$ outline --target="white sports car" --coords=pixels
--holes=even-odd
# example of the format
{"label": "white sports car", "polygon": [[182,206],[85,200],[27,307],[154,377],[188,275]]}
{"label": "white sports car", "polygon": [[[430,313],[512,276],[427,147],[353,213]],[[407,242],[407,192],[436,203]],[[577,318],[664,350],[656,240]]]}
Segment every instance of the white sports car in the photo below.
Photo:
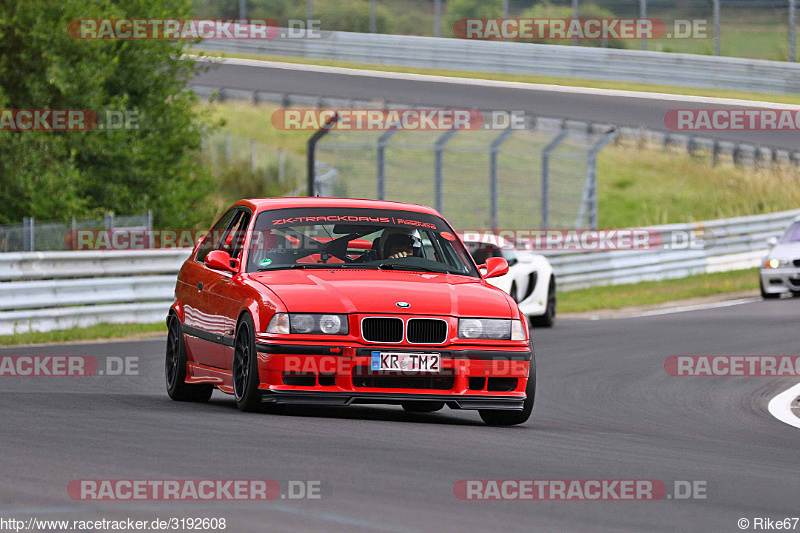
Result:
{"label": "white sports car", "polygon": [[508,274],[486,281],[511,295],[534,327],[553,327],[556,313],[556,281],[552,267],[546,257],[526,250],[521,250],[508,240],[496,235],[488,234],[481,235],[465,234],[462,238],[477,264],[482,266],[489,257],[504,257],[510,265]]}

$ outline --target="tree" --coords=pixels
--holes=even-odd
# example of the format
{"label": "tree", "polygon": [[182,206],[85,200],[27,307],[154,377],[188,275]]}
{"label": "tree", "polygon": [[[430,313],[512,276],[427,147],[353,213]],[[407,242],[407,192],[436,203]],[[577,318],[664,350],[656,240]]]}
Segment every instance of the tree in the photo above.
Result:
{"label": "tree", "polygon": [[69,21],[81,18],[185,18],[191,16],[190,0],[106,0],[90,3],[74,0],[0,0],[0,109],[90,109],[103,116],[107,110],[125,110],[139,114],[139,129],[46,132],[42,131],[0,132],[0,222],[18,222],[22,217],[57,218],[107,211],[128,214],[153,208],[158,226],[187,227],[205,218],[204,199],[210,187],[210,179],[196,155],[201,140],[203,124],[195,109],[196,97],[185,85],[194,72],[194,61],[181,58],[185,42],[158,40],[78,40],[66,33]]}

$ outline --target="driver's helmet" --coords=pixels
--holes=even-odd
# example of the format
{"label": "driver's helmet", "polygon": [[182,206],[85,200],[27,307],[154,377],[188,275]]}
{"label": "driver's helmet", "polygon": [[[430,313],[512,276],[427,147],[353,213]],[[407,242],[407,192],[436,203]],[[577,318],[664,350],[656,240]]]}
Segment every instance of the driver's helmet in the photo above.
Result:
{"label": "driver's helmet", "polygon": [[379,244],[380,248],[380,257],[383,259],[387,258],[389,250],[398,245],[404,245],[410,247],[413,251],[412,256],[417,257],[422,257],[422,244],[416,230],[400,228],[387,228],[381,235]]}

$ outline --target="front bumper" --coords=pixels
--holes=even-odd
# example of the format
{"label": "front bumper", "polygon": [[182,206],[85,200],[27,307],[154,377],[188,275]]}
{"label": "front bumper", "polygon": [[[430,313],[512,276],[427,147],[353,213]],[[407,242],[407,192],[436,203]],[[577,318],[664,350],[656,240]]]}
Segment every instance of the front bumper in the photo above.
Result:
{"label": "front bumper", "polygon": [[437,394],[427,394],[364,392],[348,392],[313,390],[274,390],[262,393],[262,402],[273,404],[307,404],[330,406],[346,406],[356,404],[380,404],[397,405],[407,402],[445,402],[450,408],[470,410],[485,409],[522,410],[524,398],[504,396]]}
{"label": "front bumper", "polygon": [[[453,409],[522,409],[533,356],[530,350],[492,350],[488,347],[452,348],[393,346],[349,346],[282,344],[257,342],[260,387],[263,402],[277,404],[349,405],[356,404],[398,404],[418,401],[445,402]],[[420,353],[438,353],[441,357],[440,373],[387,371],[373,371],[369,367],[372,351]]]}
{"label": "front bumper", "polygon": [[786,293],[792,291],[800,291],[800,268],[794,267],[788,267],[773,269],[762,268],[760,270],[761,285],[764,291],[769,294],[775,294]]}

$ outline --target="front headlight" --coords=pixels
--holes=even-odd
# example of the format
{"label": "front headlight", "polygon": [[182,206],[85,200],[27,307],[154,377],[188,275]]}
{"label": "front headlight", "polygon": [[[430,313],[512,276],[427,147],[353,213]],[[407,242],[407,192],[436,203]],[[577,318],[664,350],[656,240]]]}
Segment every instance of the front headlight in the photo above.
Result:
{"label": "front headlight", "polygon": [[776,269],[787,265],[789,260],[774,258],[770,258],[764,263],[764,268],[772,269]]}
{"label": "front headlight", "polygon": [[276,334],[313,334],[336,335],[344,335],[348,334],[348,324],[347,315],[325,314],[300,314],[276,313],[271,320],[267,328],[266,332]]}
{"label": "front headlight", "polygon": [[524,327],[520,320],[464,318],[466,319],[459,319],[458,334],[460,338],[469,339],[515,340],[525,340]]}

